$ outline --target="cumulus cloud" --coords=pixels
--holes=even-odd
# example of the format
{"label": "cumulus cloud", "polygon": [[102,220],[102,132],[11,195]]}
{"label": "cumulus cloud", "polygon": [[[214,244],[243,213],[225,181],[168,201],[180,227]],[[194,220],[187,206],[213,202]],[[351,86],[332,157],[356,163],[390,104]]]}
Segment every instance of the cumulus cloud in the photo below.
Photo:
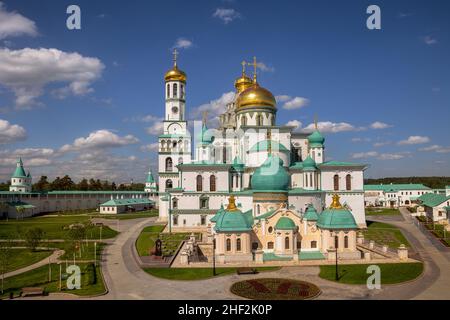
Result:
{"label": "cumulus cloud", "polygon": [[354,142],[369,142],[372,140],[369,138],[364,138],[354,137],[356,138],[352,138],[351,141]]}
{"label": "cumulus cloud", "polygon": [[0,119],[0,144],[3,144],[10,143],[18,141],[25,140],[27,136],[26,131],[23,127],[20,126],[15,124],[11,124],[10,122],[6,120]]}
{"label": "cumulus cloud", "polygon": [[155,152],[159,150],[159,143],[155,142],[156,143],[153,143],[141,146],[140,149],[143,152]]}
{"label": "cumulus cloud", "polygon": [[376,121],[377,122],[373,122],[370,126],[370,128],[375,129],[385,129],[393,126],[382,122]]}
{"label": "cumulus cloud", "polygon": [[38,34],[37,29],[35,22],[25,17],[18,13],[13,11],[11,12],[7,11],[3,3],[4,2],[0,2],[0,40],[10,37],[20,36],[25,35],[31,36],[35,36]]}
{"label": "cumulus cloud", "polygon": [[66,85],[53,91],[54,95],[59,98],[63,98],[70,94],[77,95],[84,95],[93,91],[90,84],[100,77],[104,67],[103,63],[99,59],[90,57],[85,57],[75,52],[69,53],[55,49],[48,49],[44,48],[36,49],[27,48],[18,50],[11,50],[3,47],[0,51],[0,83],[11,90],[15,95],[16,108],[29,108],[37,104],[36,99],[44,94],[44,90],[45,86],[51,83],[65,83]]}
{"label": "cumulus cloud", "polygon": [[218,18],[223,21],[224,24],[227,24],[241,17],[241,14],[237,11],[235,9],[229,8],[231,9],[223,8],[217,8],[213,14],[213,17]]}
{"label": "cumulus cloud", "polygon": [[421,148],[420,147],[419,151],[429,152],[444,153],[450,153],[450,146],[445,147],[440,145],[432,145],[427,147]]}
{"label": "cumulus cloud", "polygon": [[438,40],[434,37],[430,35],[429,35],[422,37],[423,42],[427,45],[433,45],[438,43]]}
{"label": "cumulus cloud", "polygon": [[382,142],[377,142],[372,145],[375,147],[380,147],[391,144],[391,142],[389,141],[386,141]]}
{"label": "cumulus cloud", "polygon": [[302,125],[302,123],[300,121],[296,120],[291,120],[286,123],[286,126],[291,126],[295,127],[294,131],[297,131],[301,129]]}
{"label": "cumulus cloud", "polygon": [[[325,121],[323,122],[318,122],[317,125],[320,132],[325,133],[334,133],[350,131],[358,131],[362,130],[362,128],[356,127],[353,125],[345,122],[333,123],[335,122]],[[303,129],[304,132],[313,132],[315,129],[315,125],[313,122]]]}
{"label": "cumulus cloud", "polygon": [[219,98],[212,100],[193,109],[191,115],[192,120],[201,120],[203,112],[208,111],[208,120],[214,123],[209,126],[214,126],[218,125],[218,116],[226,111],[226,105],[232,102],[235,98],[235,92],[231,91],[222,94]]}
{"label": "cumulus cloud", "polygon": [[275,70],[275,68],[267,65],[263,62],[257,62],[257,68],[264,72],[274,72]]}
{"label": "cumulus cloud", "polygon": [[159,135],[163,133],[163,130],[164,126],[163,122],[154,122],[152,125],[146,128],[147,133],[151,135]]}
{"label": "cumulus cloud", "polygon": [[185,38],[178,38],[175,43],[173,47],[173,48],[182,49],[187,49],[193,46],[193,42],[192,41]]}
{"label": "cumulus cloud", "polygon": [[290,110],[299,109],[308,105],[309,104],[309,100],[305,98],[301,97],[295,97],[291,99],[286,101],[285,102],[282,107],[282,108],[286,110]]}
{"label": "cumulus cloud", "polygon": [[379,160],[398,160],[404,158],[410,154],[409,152],[395,153],[379,153],[375,151],[370,151],[366,152],[354,153],[350,156],[354,159],[360,159],[375,158]]}
{"label": "cumulus cloud", "polygon": [[290,97],[292,96],[286,95],[279,95],[275,96],[275,98],[278,103],[283,102],[285,102],[293,98]]}
{"label": "cumulus cloud", "polygon": [[351,157],[354,159],[358,159],[365,158],[374,157],[378,156],[378,152],[374,151],[371,151],[367,152],[354,153]]}
{"label": "cumulus cloud", "polygon": [[404,140],[398,142],[399,145],[408,145],[421,144],[428,143],[430,140],[430,138],[425,136],[409,136],[408,139]]}
{"label": "cumulus cloud", "polygon": [[102,129],[90,133],[88,137],[82,137],[75,139],[72,144],[67,144],[61,147],[60,152],[64,153],[67,152],[84,150],[95,149],[102,149],[119,147],[131,144],[135,144],[139,142],[137,138],[132,135],[128,135],[121,137],[114,133],[106,129]]}

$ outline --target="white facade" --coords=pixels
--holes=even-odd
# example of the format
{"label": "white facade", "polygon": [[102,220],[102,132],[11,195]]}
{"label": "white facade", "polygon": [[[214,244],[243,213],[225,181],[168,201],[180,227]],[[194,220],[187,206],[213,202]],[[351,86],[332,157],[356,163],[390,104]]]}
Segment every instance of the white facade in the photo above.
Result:
{"label": "white facade", "polygon": [[424,194],[433,193],[433,190],[421,184],[388,184],[384,185],[368,185],[364,186],[365,206],[372,206],[391,207],[395,208],[403,206],[417,206],[417,198]]}

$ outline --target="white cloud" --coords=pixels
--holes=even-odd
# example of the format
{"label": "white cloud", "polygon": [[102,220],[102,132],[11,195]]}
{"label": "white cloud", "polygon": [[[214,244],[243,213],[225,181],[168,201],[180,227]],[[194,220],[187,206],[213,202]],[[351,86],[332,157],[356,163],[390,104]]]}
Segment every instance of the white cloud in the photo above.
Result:
{"label": "white cloud", "polygon": [[[350,131],[359,131],[363,128],[359,128],[345,122],[333,123],[335,122],[326,121],[324,122],[318,122],[317,125],[320,132],[325,133],[334,133]],[[315,130],[315,125],[313,122],[303,129],[304,132],[311,132]]]}
{"label": "white cloud", "polygon": [[383,142],[377,142],[372,145],[375,147],[380,147],[391,144],[391,143],[390,141],[387,141]]}
{"label": "white cloud", "polygon": [[241,14],[237,11],[235,9],[217,8],[215,12],[213,13],[213,17],[215,17],[220,19],[225,23],[223,24],[227,24],[231,22],[236,19],[241,17]]}
{"label": "white cloud", "polygon": [[159,150],[159,143],[155,142],[156,143],[153,143],[141,146],[140,149],[143,152],[154,152]]}
{"label": "white cloud", "polygon": [[409,136],[408,139],[404,140],[398,142],[399,145],[405,145],[422,144],[427,143],[430,141],[429,137],[423,136]]}
{"label": "white cloud", "polygon": [[285,102],[291,99],[292,99],[292,97],[288,95],[278,95],[276,96],[275,97],[276,101],[279,102]]}
{"label": "white cloud", "polygon": [[275,68],[270,66],[268,66],[263,62],[257,62],[257,68],[264,72],[274,72],[275,70]]}
{"label": "white cloud", "polygon": [[406,154],[396,153],[383,153],[385,154],[380,154],[380,157],[379,155],[378,159],[383,160],[398,160],[403,158],[407,155]]}
{"label": "white cloud", "polygon": [[38,35],[35,22],[27,18],[16,12],[8,12],[5,8],[3,2],[0,2],[0,40],[10,37],[23,35],[34,36]]}
{"label": "white cloud", "polygon": [[54,95],[60,98],[65,98],[68,94],[79,95],[84,95],[93,91],[91,87],[92,82],[99,78],[104,68],[103,64],[99,59],[90,57],[84,57],[78,53],[69,53],[61,51],[57,49],[48,49],[44,48],[36,49],[27,48],[18,50],[12,50],[5,48],[0,49],[0,84],[12,90],[16,97],[16,108],[29,108],[38,103],[34,100],[43,94],[45,86],[51,83],[68,83],[65,87],[60,88],[53,91]]}
{"label": "white cloud", "polygon": [[91,133],[86,138],[82,137],[75,139],[72,144],[67,144],[61,147],[60,152],[64,153],[67,152],[84,150],[93,149],[103,149],[110,148],[119,147],[140,142],[137,138],[131,135],[121,137],[114,133],[105,129],[101,129],[103,130],[98,130]]}
{"label": "white cloud", "polygon": [[442,153],[450,153],[450,146],[445,147],[440,145],[432,145],[427,147],[421,148],[420,147],[419,151],[431,152]]}
{"label": "white cloud", "polygon": [[194,120],[201,120],[203,112],[208,111],[208,120],[215,122],[209,125],[212,127],[218,124],[218,116],[226,111],[226,105],[231,102],[235,99],[235,92],[231,91],[222,94],[218,99],[211,100],[210,102],[201,105],[193,109],[191,113],[191,118]]}
{"label": "white cloud", "polygon": [[302,123],[300,121],[296,120],[291,120],[286,123],[286,126],[291,126],[295,127],[294,131],[298,131],[302,127]]}
{"label": "white cloud", "polygon": [[426,35],[428,36],[423,37],[423,39],[422,39],[425,44],[429,45],[433,45],[438,43],[438,40],[432,36],[430,35]]}
{"label": "white cloud", "polygon": [[355,153],[350,156],[354,159],[358,159],[365,158],[374,157],[378,156],[378,153],[375,151],[371,151],[369,152],[365,152]]}
{"label": "white cloud", "polygon": [[366,152],[354,153],[350,156],[354,159],[359,159],[376,158],[379,160],[398,160],[403,158],[410,154],[409,152],[397,153],[379,153],[375,151],[368,151],[370,152]]}
{"label": "white cloud", "polygon": [[154,122],[152,125],[146,128],[147,133],[151,135],[159,135],[163,133],[163,130],[164,126],[163,122]]}
{"label": "white cloud", "polygon": [[355,137],[357,138],[352,138],[351,141],[354,142],[369,142],[372,140],[369,138],[361,138]]}
{"label": "white cloud", "polygon": [[288,110],[290,110],[299,109],[308,105],[309,104],[309,100],[305,98],[301,97],[294,97],[294,98],[289,100],[285,102],[282,108]]}
{"label": "white cloud", "polygon": [[382,122],[377,121],[373,123],[370,126],[370,128],[375,129],[385,129],[393,126]]}
{"label": "white cloud", "polygon": [[0,144],[11,143],[17,141],[25,140],[27,136],[26,131],[24,128],[18,125],[14,124],[12,124],[6,120],[0,119]]}
{"label": "white cloud", "polygon": [[192,47],[193,46],[193,42],[192,41],[185,38],[178,38],[175,43],[173,47],[173,48],[182,49],[187,49]]}

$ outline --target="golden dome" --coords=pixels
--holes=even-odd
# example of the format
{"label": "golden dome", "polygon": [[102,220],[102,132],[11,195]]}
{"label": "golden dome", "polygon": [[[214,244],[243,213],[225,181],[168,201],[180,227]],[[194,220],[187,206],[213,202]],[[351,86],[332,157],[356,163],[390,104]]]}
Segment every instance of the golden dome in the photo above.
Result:
{"label": "golden dome", "polygon": [[234,85],[237,91],[237,93],[241,93],[242,92],[248,88],[253,85],[253,83],[252,79],[243,73],[241,77],[237,78],[234,83]]}
{"label": "golden dome", "polygon": [[183,71],[179,70],[176,64],[175,63],[174,67],[165,74],[165,80],[166,82],[171,81],[179,81],[186,82],[187,76],[186,78],[186,74]]}
{"label": "golden dome", "polygon": [[252,86],[242,91],[238,97],[236,104],[238,109],[243,109],[248,107],[259,106],[263,106],[270,107],[276,109],[276,100],[271,92],[264,88],[260,87],[258,83],[254,83]]}

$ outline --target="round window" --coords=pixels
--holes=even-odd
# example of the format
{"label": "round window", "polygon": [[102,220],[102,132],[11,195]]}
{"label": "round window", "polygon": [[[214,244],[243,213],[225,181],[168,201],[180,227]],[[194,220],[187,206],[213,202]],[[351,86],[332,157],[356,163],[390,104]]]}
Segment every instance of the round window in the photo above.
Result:
{"label": "round window", "polygon": [[172,107],[172,111],[173,113],[177,113],[178,111],[178,107]]}
{"label": "round window", "polygon": [[269,227],[268,230],[269,233],[272,233],[273,231],[273,227]]}

